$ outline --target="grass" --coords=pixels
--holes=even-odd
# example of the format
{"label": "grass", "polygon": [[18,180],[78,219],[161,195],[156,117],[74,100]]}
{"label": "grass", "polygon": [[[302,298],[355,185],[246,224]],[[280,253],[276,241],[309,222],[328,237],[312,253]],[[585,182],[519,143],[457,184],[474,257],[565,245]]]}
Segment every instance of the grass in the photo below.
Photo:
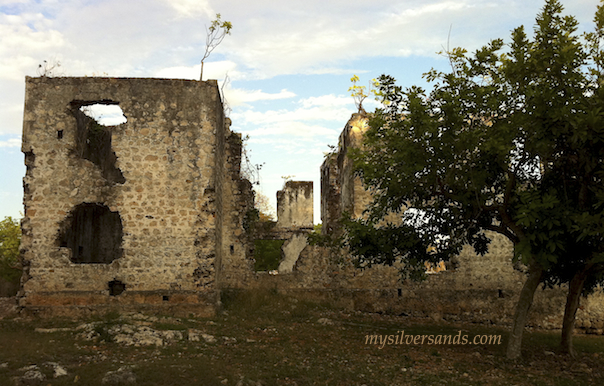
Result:
{"label": "grass", "polygon": [[[88,341],[76,337],[76,332],[66,331],[40,333],[33,331],[37,327],[76,327],[81,321],[57,320],[0,320],[0,364],[7,363],[7,368],[0,367],[0,385],[13,385],[12,377],[22,375],[21,367],[37,363],[48,378],[43,385],[98,385],[105,374],[124,366],[132,366],[139,385],[369,385],[591,385],[604,384],[604,337],[579,335],[574,338],[579,357],[575,360],[556,354],[559,333],[528,331],[524,343],[523,360],[515,362],[504,359],[507,334],[504,328],[489,326],[439,323],[429,320],[334,310],[325,305],[295,299],[270,291],[228,291],[223,296],[223,312],[210,319],[158,317],[148,319],[147,325],[159,330],[185,330],[193,328],[216,337],[216,342],[178,341],[168,345],[137,347],[120,345],[111,339]],[[383,345],[365,345],[366,336],[371,334],[394,335],[403,330],[407,335],[456,335],[460,331],[470,337],[481,334],[501,334],[504,338],[501,345]],[[68,372],[68,376],[52,379],[52,370],[42,365],[47,362],[59,362]],[[96,321],[105,328],[123,322],[124,318],[117,313]]]}
{"label": "grass", "polygon": [[282,247],[285,241],[283,240],[267,240],[259,239],[254,241],[254,256],[255,262],[254,267],[255,271],[269,271],[278,269],[280,263],[282,259]]}

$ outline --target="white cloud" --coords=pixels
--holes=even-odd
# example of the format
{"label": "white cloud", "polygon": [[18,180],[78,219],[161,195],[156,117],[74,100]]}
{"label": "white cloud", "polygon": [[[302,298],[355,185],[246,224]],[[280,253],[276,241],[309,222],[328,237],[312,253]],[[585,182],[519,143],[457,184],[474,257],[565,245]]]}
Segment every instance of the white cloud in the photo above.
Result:
{"label": "white cloud", "polygon": [[62,33],[49,27],[49,21],[40,13],[27,13],[19,15],[10,15],[0,14],[0,79],[22,79],[25,72],[33,73],[42,60],[41,58],[50,58],[49,53],[64,47],[66,42]]}
{"label": "white cloud", "polygon": [[22,141],[20,137],[16,138],[9,138],[9,139],[4,141],[0,141],[0,147],[11,147],[9,148],[16,147],[21,147],[21,145]]}
{"label": "white cloud", "polygon": [[213,16],[215,14],[210,6],[207,1],[193,0],[163,0],[175,9],[180,17],[185,17],[192,18],[202,16]]}
{"label": "white cloud", "polygon": [[331,94],[315,97],[311,97],[301,100],[300,104],[305,108],[316,106],[325,106],[330,107],[339,106],[347,106],[351,105],[352,101],[351,97],[337,96]]}
{"label": "white cloud", "polygon": [[20,4],[25,4],[29,3],[29,0],[0,0],[0,6],[6,6]]}
{"label": "white cloud", "polygon": [[224,89],[225,97],[231,107],[239,106],[247,103],[258,102],[256,101],[275,100],[291,98],[296,97],[296,94],[285,89],[282,90],[278,93],[267,93],[260,90],[248,90],[236,88],[230,88],[228,87]]}
{"label": "white cloud", "polygon": [[233,119],[243,122],[250,123],[257,125],[263,125],[273,123],[281,123],[299,121],[319,120],[338,121],[345,122],[350,116],[352,110],[344,108],[332,108],[325,106],[320,107],[304,108],[293,110],[271,110],[264,112],[255,111],[251,109],[240,113],[233,113]]}
{"label": "white cloud", "polygon": [[[251,124],[263,127],[264,131],[258,132],[262,135],[275,131],[277,126],[283,127],[281,130],[286,130],[285,127],[295,128],[300,123],[306,121],[325,121],[346,122],[354,110],[352,98],[340,96],[327,95],[316,97],[312,97],[303,99],[298,102],[299,107],[292,110],[285,109],[275,110],[270,110],[262,112],[249,109],[242,112],[237,112],[232,114],[233,121],[242,125]],[[290,132],[298,132],[298,129],[286,129]],[[316,130],[309,130],[310,133],[316,133]]]}
{"label": "white cloud", "polygon": [[[237,69],[237,64],[232,61],[225,60],[223,61],[212,61],[204,63],[203,80],[214,79],[222,80],[227,75],[231,78],[236,78],[240,77],[240,73]],[[193,79],[198,80],[200,79],[201,63],[190,66],[177,66],[159,69],[154,75],[161,78]]]}
{"label": "white cloud", "polygon": [[[274,136],[282,138],[290,138],[295,137],[294,143],[300,140],[311,140],[318,136],[333,136],[338,134],[337,130],[330,129],[321,125],[311,125],[298,121],[290,121],[279,124],[266,125],[250,131],[245,131],[245,133],[250,135],[250,143],[254,143],[255,139],[258,137]],[[278,143],[280,139],[271,139]]]}
{"label": "white cloud", "polygon": [[0,90],[7,90],[7,93],[0,93],[0,135],[15,135],[20,134],[22,130],[23,110],[23,99],[24,92],[23,81],[21,78],[21,82],[0,80]]}
{"label": "white cloud", "polygon": [[110,105],[96,104],[88,106],[82,107],[81,110],[88,116],[93,118],[102,125],[109,126],[119,125],[128,121],[120,107],[116,105]]}
{"label": "white cloud", "polygon": [[155,72],[154,76],[160,78],[190,79],[194,79],[198,80],[200,76],[200,72],[201,64],[193,66],[178,66],[166,68],[163,68]]}

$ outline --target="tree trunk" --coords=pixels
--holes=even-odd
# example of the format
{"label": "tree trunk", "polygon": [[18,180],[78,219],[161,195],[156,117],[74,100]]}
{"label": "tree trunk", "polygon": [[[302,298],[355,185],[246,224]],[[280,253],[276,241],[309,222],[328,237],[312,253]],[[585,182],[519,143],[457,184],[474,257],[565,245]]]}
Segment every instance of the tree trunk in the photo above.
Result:
{"label": "tree trunk", "polygon": [[584,285],[586,279],[592,266],[593,265],[588,265],[582,270],[576,273],[571,280],[569,284],[569,290],[566,303],[561,338],[561,348],[562,352],[568,354],[572,357],[575,357],[576,353],[573,347],[572,338],[576,314],[580,302],[580,298]]}
{"label": "tree trunk", "polygon": [[521,351],[522,337],[528,316],[528,313],[532,304],[535,292],[541,281],[543,271],[542,267],[537,264],[530,264],[528,277],[523,286],[517,303],[511,332],[510,332],[507,350],[506,354],[508,359],[516,359],[520,357]]}

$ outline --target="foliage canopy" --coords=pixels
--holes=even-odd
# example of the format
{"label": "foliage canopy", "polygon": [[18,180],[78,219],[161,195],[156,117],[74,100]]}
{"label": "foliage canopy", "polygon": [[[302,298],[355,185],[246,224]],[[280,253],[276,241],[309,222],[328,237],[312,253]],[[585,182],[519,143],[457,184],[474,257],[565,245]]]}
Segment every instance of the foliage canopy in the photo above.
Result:
{"label": "foliage canopy", "polygon": [[19,250],[21,235],[21,229],[18,221],[13,219],[10,217],[5,217],[5,219],[0,222],[0,279],[12,282],[18,279],[21,275],[21,271],[19,265]]}
{"label": "foliage canopy", "polygon": [[[522,26],[514,30],[509,45],[497,38],[470,56],[465,49],[457,48],[447,52],[452,72],[429,71],[425,76],[434,85],[430,93],[416,86],[405,89],[396,85],[394,77],[383,75],[378,80],[378,92],[385,106],[373,114],[363,148],[352,153],[358,173],[374,194],[374,202],[368,210],[368,220],[355,220],[349,242],[352,249],[361,259],[390,263],[400,257],[413,268],[415,259],[447,258],[458,252],[464,243],[472,245],[477,253],[485,254],[490,242],[485,231],[495,231],[505,236],[514,243],[515,258],[528,266],[531,285],[545,281],[552,284],[571,281],[580,271],[593,278],[604,261],[604,121],[603,66],[604,9],[599,6],[595,17],[596,31],[578,37],[576,19],[561,14],[563,7],[557,0],[548,0],[536,20],[533,37],[529,38]],[[393,234],[413,247],[415,252],[403,243],[370,241],[388,239],[387,234]],[[528,311],[534,290],[526,288],[524,307]],[[386,223],[393,213],[400,213],[399,222]],[[437,251],[431,254],[416,252],[436,245]],[[403,244],[405,251],[397,250]]]}

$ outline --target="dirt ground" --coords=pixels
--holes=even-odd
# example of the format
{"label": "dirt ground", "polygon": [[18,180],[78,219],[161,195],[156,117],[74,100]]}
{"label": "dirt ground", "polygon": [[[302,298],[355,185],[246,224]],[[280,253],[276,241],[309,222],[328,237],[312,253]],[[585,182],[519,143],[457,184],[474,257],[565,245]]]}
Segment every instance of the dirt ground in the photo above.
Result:
{"label": "dirt ground", "polygon": [[[278,295],[243,295],[225,300],[225,309],[213,318],[177,318],[167,315],[162,316],[114,314],[92,320],[25,319],[15,314],[14,299],[0,299],[0,353],[0,385],[16,384],[33,366],[46,378],[38,384],[46,386],[113,384],[100,381],[121,371],[135,380],[132,384],[149,386],[226,385],[242,386],[283,385],[480,385],[488,386],[531,385],[604,385],[604,336],[575,335],[576,359],[558,353],[559,331],[536,331],[528,328],[523,341],[523,358],[517,362],[505,359],[506,328],[499,326],[456,323],[420,318],[343,311]],[[450,344],[383,344],[367,343],[370,335],[394,336],[403,330],[408,335],[455,335],[461,333],[470,337],[483,335],[502,336],[501,344],[458,345]],[[65,373],[57,378],[52,374],[58,367]]]}

